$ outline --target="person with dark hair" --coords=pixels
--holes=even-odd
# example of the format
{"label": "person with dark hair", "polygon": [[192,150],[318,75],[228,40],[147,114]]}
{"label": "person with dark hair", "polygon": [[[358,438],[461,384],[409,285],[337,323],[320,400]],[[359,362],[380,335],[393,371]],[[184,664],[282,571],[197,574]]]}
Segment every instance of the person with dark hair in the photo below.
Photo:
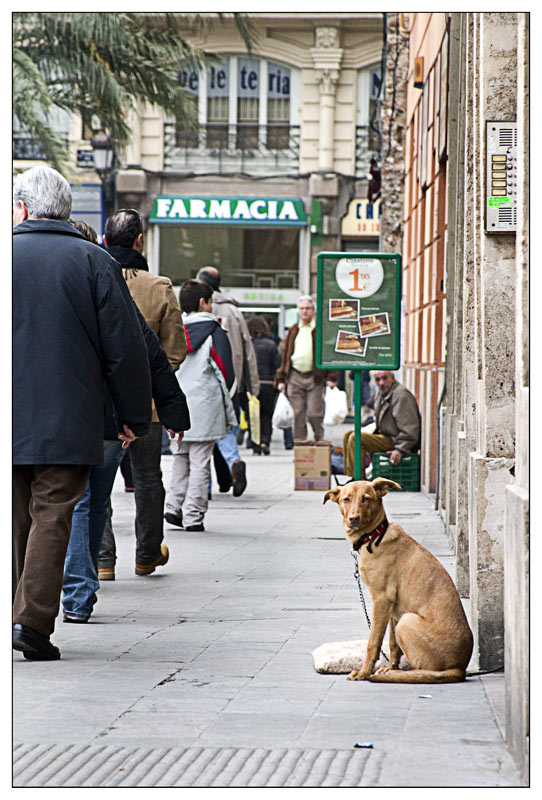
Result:
{"label": "person with dark hair", "polygon": [[[186,355],[186,342],[180,307],[169,278],[151,274],[143,253],[144,247],[143,225],[139,212],[134,209],[120,209],[106,220],[104,235],[104,244],[107,252],[120,263],[129,291],[147,323],[157,336],[175,373]],[[146,437],[142,437],[130,451],[130,459],[135,497],[136,575],[148,575],[155,571],[155,567],[165,563],[161,555],[165,490],[163,485],[161,468],[162,428],[156,408],[153,403],[151,431]],[[115,543],[109,536],[103,539],[99,559],[99,576],[111,578],[111,569],[114,569]]]}
{"label": "person with dark hair", "polygon": [[230,344],[227,335],[212,312],[212,288],[199,280],[190,279],[181,286],[180,299],[187,340],[187,356],[177,373],[177,378],[187,398],[192,424],[182,441],[174,444],[171,480],[165,503],[165,519],[170,524],[188,531],[204,531],[204,519],[208,506],[208,486],[210,475],[210,463],[215,442],[226,434],[227,430],[236,423],[238,416],[236,388]]}
{"label": "person with dark hair", "polygon": [[210,302],[213,295],[213,290],[209,284],[198,279],[189,279],[181,287],[179,294],[179,299],[182,311],[187,314],[197,313],[201,310],[199,302],[203,299],[207,305]]}
{"label": "person with dark hair", "polygon": [[[220,271],[214,267],[206,266],[197,273],[197,279],[205,282],[213,289],[212,310],[228,334],[231,347],[240,405],[248,419],[248,401],[247,392],[259,396],[259,380],[257,363],[250,335],[244,318],[235,299],[220,291]],[[239,421],[226,436],[218,442],[215,451],[215,467],[221,492],[227,492],[233,485],[233,496],[238,497],[245,491],[247,484],[245,463],[239,457],[237,435],[239,427]]]}
{"label": "person with dark hair", "polygon": [[[72,522],[70,539],[65,561],[62,604],[64,613],[63,621],[73,623],[86,623],[91,615],[97,599],[96,593],[99,588],[98,571],[98,555],[110,521],[111,509],[110,497],[119,463],[123,464],[130,451],[122,448],[116,439],[114,407],[106,386],[104,392],[105,417],[103,451],[103,466],[91,466],[88,484],[82,497],[75,507]],[[161,422],[170,430],[170,435],[175,431],[184,431],[191,425],[186,401],[167,358],[157,338],[134,305],[145,339],[151,372],[153,395]],[[167,561],[168,553],[167,546],[162,543],[158,559],[162,564]],[[81,229],[91,240],[97,235],[89,225]],[[112,570],[114,580],[114,560]],[[100,579],[104,579],[103,572]]]}
{"label": "person with dark hair", "polygon": [[[135,209],[120,209],[106,220],[104,231],[104,242],[109,249],[114,248],[124,248],[130,250],[134,249],[141,254],[143,250],[143,228],[140,213]],[[133,256],[133,260],[137,265],[138,269],[145,268],[137,258]],[[126,254],[120,253],[119,254],[125,256],[124,260],[126,260]]]}
{"label": "person with dark hair", "polygon": [[13,647],[30,660],[58,660],[61,651],[50,641],[59,609],[65,557],[70,536],[73,511],[87,485],[91,466],[103,464],[104,418],[104,381],[109,389],[116,412],[114,438],[128,444],[149,431],[151,416],[151,379],[145,343],[134,304],[116,261],[101,248],[86,240],[69,222],[73,194],[67,181],[56,170],[40,165],[16,176],[13,189],[13,418],[13,624]]}
{"label": "person with dark hair", "polygon": [[68,222],[78,231],[90,242],[97,245],[98,243],[98,237],[96,231],[88,224],[82,220],[74,220],[70,218]]}
{"label": "person with dark hair", "polygon": [[281,360],[277,345],[269,336],[269,327],[264,317],[255,315],[249,318],[246,324],[251,335],[259,372],[260,384],[260,391],[258,397],[260,404],[260,445],[251,444],[255,454],[269,455],[272,432],[272,418],[278,393],[274,385],[274,376],[280,365]]}

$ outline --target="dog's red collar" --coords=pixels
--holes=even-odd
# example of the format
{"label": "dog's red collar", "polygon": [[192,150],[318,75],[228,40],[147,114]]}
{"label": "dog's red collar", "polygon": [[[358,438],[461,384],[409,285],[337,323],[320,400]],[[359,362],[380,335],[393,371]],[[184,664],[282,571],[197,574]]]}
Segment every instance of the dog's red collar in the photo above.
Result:
{"label": "dog's red collar", "polygon": [[379,545],[388,528],[389,523],[386,517],[372,532],[364,534],[353,546],[354,551],[358,551],[367,543],[367,549],[369,553],[372,553],[372,543],[375,542],[375,546]]}

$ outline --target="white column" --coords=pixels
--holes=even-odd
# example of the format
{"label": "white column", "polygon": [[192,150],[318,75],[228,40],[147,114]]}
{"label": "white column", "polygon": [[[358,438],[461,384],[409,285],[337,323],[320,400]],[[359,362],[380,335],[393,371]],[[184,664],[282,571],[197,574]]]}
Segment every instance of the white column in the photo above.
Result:
{"label": "white column", "polygon": [[336,28],[316,28],[316,45],[311,50],[316,76],[320,90],[320,108],[319,153],[319,170],[324,171],[332,171],[334,158],[335,95],[340,73],[340,64],[342,59],[343,51],[339,46],[339,34]]}

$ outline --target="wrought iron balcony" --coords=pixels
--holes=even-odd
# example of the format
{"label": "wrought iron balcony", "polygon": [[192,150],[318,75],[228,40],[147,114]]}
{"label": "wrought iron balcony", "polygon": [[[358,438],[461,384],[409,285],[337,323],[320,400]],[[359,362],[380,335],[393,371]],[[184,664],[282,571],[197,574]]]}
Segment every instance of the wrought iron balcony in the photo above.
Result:
{"label": "wrought iron balcony", "polygon": [[381,147],[378,132],[374,130],[369,126],[356,126],[356,174],[361,176],[369,173],[371,158],[374,154],[379,155]]}
{"label": "wrought iron balcony", "polygon": [[300,130],[299,126],[292,126],[285,124],[271,124],[264,126],[248,123],[231,126],[225,123],[211,123],[200,126],[196,132],[188,131],[173,123],[164,123],[164,165],[166,170],[188,170],[198,172],[246,172],[259,174],[287,170],[298,169]]}

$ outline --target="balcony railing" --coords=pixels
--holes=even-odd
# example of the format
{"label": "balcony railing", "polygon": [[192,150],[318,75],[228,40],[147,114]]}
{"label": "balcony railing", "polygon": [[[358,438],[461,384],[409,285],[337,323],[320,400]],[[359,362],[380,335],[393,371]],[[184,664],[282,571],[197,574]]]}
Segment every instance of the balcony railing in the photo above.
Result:
{"label": "balcony railing", "polygon": [[378,133],[369,126],[356,126],[356,175],[365,175],[369,173],[371,157],[375,154],[378,156],[380,152],[380,143]]}
{"label": "balcony railing", "polygon": [[299,153],[300,127],[284,124],[270,124],[265,126],[249,123],[234,125],[219,123],[212,123],[200,126],[196,132],[187,131],[172,123],[164,123],[164,164],[166,170],[182,170],[216,172],[220,173],[231,172],[267,173],[275,171],[299,169]]}

